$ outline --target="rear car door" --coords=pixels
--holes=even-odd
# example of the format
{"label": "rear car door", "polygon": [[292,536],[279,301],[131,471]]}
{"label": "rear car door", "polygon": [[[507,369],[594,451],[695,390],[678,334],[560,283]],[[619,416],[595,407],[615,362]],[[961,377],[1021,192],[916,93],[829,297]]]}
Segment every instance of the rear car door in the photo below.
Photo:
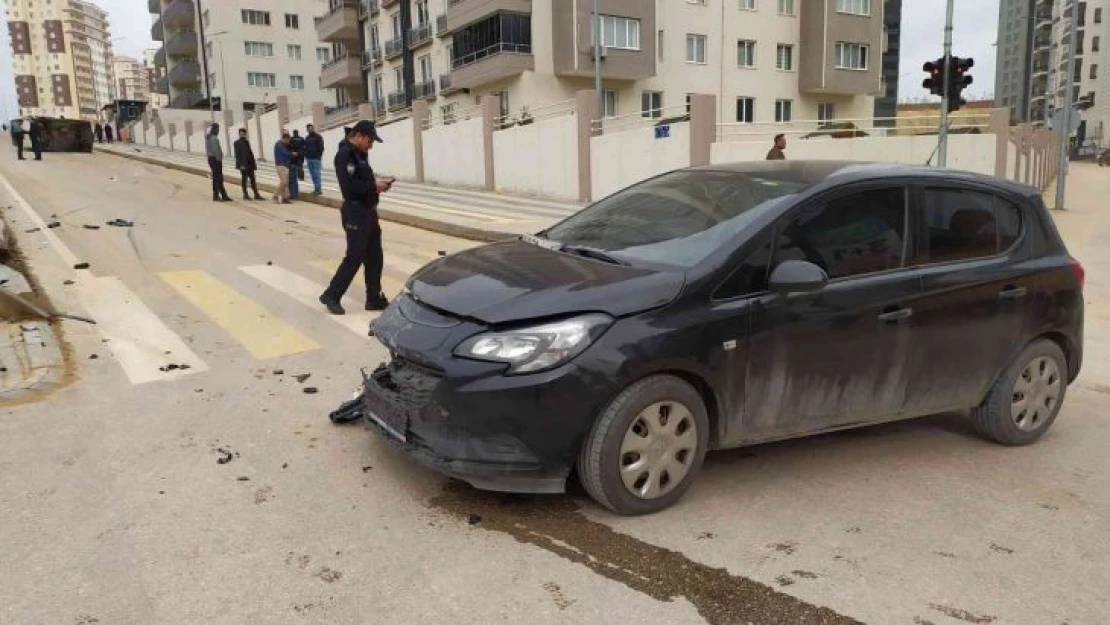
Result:
{"label": "rear car door", "polygon": [[787,215],[777,224],[772,266],[787,260],[804,260],[820,266],[831,278],[821,291],[786,295],[764,294],[752,306],[742,438],[749,441],[764,440],[879,420],[899,414],[903,410],[908,358],[916,343],[914,305],[920,293],[920,280],[905,268],[905,259],[910,255],[908,187],[895,181],[840,189]]}
{"label": "rear car door", "polygon": [[910,392],[907,398],[907,411],[920,415],[963,409],[979,404],[995,378],[1024,342],[1034,287],[1035,265],[1027,231],[1023,204],[991,188],[960,184],[932,184],[916,188],[917,249],[913,262],[922,278],[923,296],[915,312],[921,342],[913,357]]}

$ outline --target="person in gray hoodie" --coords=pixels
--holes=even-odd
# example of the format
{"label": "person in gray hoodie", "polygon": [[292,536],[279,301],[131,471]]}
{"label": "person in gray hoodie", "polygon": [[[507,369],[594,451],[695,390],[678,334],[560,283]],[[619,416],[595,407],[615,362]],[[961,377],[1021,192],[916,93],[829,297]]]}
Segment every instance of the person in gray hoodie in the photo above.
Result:
{"label": "person in gray hoodie", "polygon": [[227,202],[231,200],[224,186],[222,169],[223,153],[218,137],[219,123],[212,123],[205,139],[206,151],[211,171],[213,194],[213,201],[220,202]]}

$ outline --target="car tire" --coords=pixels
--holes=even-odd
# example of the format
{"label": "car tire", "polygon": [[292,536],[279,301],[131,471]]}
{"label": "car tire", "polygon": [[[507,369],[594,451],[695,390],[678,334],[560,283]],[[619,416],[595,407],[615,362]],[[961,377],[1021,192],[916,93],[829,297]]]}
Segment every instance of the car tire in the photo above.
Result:
{"label": "car tire", "polygon": [[[643,379],[631,385],[616,397],[599,416],[589,432],[580,451],[577,466],[580,481],[588,493],[601,505],[618,514],[631,516],[654,513],[670,506],[682,496],[700,472],[709,442],[709,421],[706,407],[698,391],[685,381],[669,375],[660,375]],[[628,449],[645,444],[643,456]],[[668,469],[683,473],[680,479],[671,479]],[[637,486],[635,471],[641,471],[642,486]],[[641,496],[633,492],[634,488],[641,488]],[[641,459],[647,468],[638,468]]]}
{"label": "car tire", "polygon": [[[1012,362],[997,380],[983,403],[972,411],[972,420],[977,431],[987,438],[1004,445],[1017,446],[1029,444],[1039,439],[1053,423],[1065,399],[1068,378],[1067,361],[1060,347],[1053,341],[1042,339],[1032,343]],[[1025,408],[1023,417],[1018,403],[1023,400]]]}

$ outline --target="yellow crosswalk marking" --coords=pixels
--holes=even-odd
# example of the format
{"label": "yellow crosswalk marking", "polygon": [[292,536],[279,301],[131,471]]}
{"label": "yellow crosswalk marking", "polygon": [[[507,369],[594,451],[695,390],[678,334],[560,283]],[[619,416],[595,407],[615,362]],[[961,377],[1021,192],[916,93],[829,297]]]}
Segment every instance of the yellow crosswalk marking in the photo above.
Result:
{"label": "yellow crosswalk marking", "polygon": [[278,319],[253,301],[227,286],[204,271],[176,271],[159,273],[161,278],[250,352],[257,359],[267,359],[310,351],[320,347],[317,343],[291,326]]}

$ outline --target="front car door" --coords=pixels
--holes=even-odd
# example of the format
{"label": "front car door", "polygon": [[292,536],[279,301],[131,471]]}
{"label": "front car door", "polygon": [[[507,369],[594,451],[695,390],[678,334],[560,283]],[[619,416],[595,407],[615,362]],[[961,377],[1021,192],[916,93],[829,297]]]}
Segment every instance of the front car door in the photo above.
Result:
{"label": "front car door", "polygon": [[909,186],[900,183],[886,182],[841,188],[786,215],[776,223],[772,267],[786,260],[804,260],[820,266],[830,276],[829,284],[821,291],[786,295],[764,294],[752,305],[744,412],[741,418],[743,442],[753,442],[883,420],[903,413],[910,355],[916,344],[914,307],[920,294],[920,279],[904,266],[913,249],[909,224]]}
{"label": "front car door", "polygon": [[990,188],[943,182],[920,187],[914,191],[919,203],[916,211],[918,249],[912,262],[923,281],[923,297],[915,313],[921,340],[911,365],[912,379],[906,411],[919,415],[969,408],[979,403],[999,373],[1019,349],[1027,330],[1027,320],[1033,295],[1035,264],[1021,205]]}

